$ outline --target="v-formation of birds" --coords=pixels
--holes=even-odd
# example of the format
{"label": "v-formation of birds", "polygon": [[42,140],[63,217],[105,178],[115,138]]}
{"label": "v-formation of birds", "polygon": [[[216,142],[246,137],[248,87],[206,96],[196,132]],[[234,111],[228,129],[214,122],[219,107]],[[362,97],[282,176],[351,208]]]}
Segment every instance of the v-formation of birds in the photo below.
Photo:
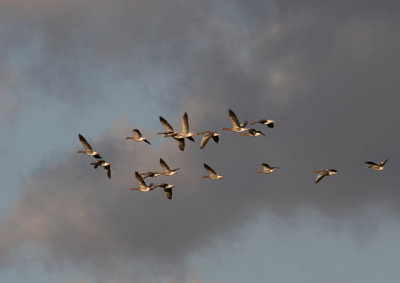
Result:
{"label": "v-formation of birds", "polygon": [[[177,133],[164,117],[159,117],[161,123],[165,131],[156,133],[159,135],[164,135],[165,138],[172,138],[177,141],[179,149],[183,151],[185,147],[185,138],[193,142],[195,141],[193,137],[199,135],[203,135],[200,144],[202,150],[211,138],[218,144],[220,134],[215,131],[207,131],[196,133],[190,133],[189,128],[188,115],[185,111],[181,121],[181,131]],[[162,172],[153,171],[141,173],[135,170],[135,177],[138,184],[138,188],[131,188],[131,190],[136,190],[146,192],[159,188],[163,188],[168,199],[172,199],[172,190],[175,186],[171,184],[163,183],[156,185],[151,182],[148,186],[144,179],[157,177],[161,175],[170,176],[177,174],[178,168],[171,170],[164,160],[160,158],[160,164],[163,170]],[[231,124],[231,128],[223,128],[224,131],[231,131],[237,133],[241,136],[248,136],[252,137],[265,136],[264,132],[251,128],[246,128],[248,121],[240,123],[235,113],[230,108],[228,111]],[[94,151],[91,146],[81,134],[79,134],[79,139],[84,149],[76,152],[94,157],[96,160],[90,164],[96,169],[99,166],[103,167],[109,179],[111,176],[111,164],[103,159],[98,152]],[[334,169],[315,170],[314,173],[318,174],[314,182],[317,183],[326,176],[335,175],[338,171]],[[145,142],[151,145],[147,138],[142,136],[141,132],[137,129],[133,129],[133,136],[124,138],[127,140],[133,140],[137,142]],[[210,166],[204,163],[204,167],[208,175],[201,177],[214,180],[223,179],[223,175],[218,175]],[[270,174],[281,168],[272,166],[266,163],[262,163],[262,170],[256,172],[259,174]],[[377,163],[370,161],[365,162],[368,168],[379,171],[383,170],[387,160]],[[252,125],[259,123],[274,129],[275,120],[261,119],[249,123]]]}

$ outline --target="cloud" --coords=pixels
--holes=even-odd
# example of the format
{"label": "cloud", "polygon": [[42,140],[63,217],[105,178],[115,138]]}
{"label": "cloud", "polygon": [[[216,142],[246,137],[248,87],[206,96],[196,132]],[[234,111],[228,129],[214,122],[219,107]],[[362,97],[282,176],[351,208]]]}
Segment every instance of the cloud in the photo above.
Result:
{"label": "cloud", "polygon": [[[399,27],[398,17],[381,4],[355,5],[346,10],[341,2],[324,7],[314,3],[293,5],[292,1],[271,2],[257,1],[254,6],[240,0],[230,4],[221,1],[199,4],[170,1],[166,4],[158,1],[120,1],[93,6],[91,1],[75,2],[66,10],[66,1],[39,2],[37,6],[24,2],[1,1],[0,7],[21,19],[17,22],[6,16],[8,47],[5,57],[17,67],[23,84],[30,84],[39,89],[59,90],[46,95],[77,102],[93,97],[100,88],[136,77],[151,85],[153,71],[170,81],[168,104],[176,114],[188,111],[191,128],[197,131],[220,129],[229,125],[227,109],[232,108],[242,121],[269,117],[277,121],[275,129],[264,129],[268,137],[255,139],[224,133],[219,144],[210,143],[203,151],[188,141],[186,151],[180,153],[174,141],[166,140],[154,147],[119,140],[131,131],[129,125],[113,125],[101,137],[89,139],[112,165],[112,180],[107,180],[103,171],[90,169],[88,157],[71,154],[56,166],[43,166],[23,183],[21,195],[0,224],[0,261],[6,264],[27,246],[33,249],[43,263],[50,266],[66,265],[89,270],[111,279],[116,271],[125,272],[127,280],[142,276],[146,281],[181,272],[183,279],[187,274],[186,259],[197,251],[212,246],[217,238],[233,239],[237,228],[254,219],[261,211],[285,219],[300,210],[315,210],[328,218],[370,222],[363,214],[369,206],[383,207],[397,214],[399,210],[397,169],[399,134],[394,131],[398,119],[398,81],[396,60],[400,39],[393,34]],[[163,179],[176,185],[172,202],[167,200],[161,190],[145,193],[128,191],[135,183],[132,171],[156,169],[161,156],[172,166],[182,168],[177,176]],[[389,159],[386,172],[371,172],[362,167],[367,159],[378,160]],[[202,180],[204,161],[226,177],[220,182]],[[336,167],[340,173],[315,184],[312,170]],[[261,161],[282,167],[281,171],[269,176],[257,176]],[[12,47],[21,47],[23,62],[10,61]],[[36,35],[23,36],[25,27]],[[154,140],[151,129],[145,129]]]}

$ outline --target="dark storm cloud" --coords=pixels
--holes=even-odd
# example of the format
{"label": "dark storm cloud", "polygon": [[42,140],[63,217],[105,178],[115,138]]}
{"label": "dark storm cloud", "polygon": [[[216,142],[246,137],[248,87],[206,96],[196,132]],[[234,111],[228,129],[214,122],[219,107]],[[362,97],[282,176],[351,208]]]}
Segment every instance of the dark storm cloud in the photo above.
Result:
{"label": "dark storm cloud", "polygon": [[[92,5],[91,1],[73,3],[66,11],[63,0],[52,5],[43,0],[37,8],[26,2],[18,5],[2,1],[2,6],[21,18],[22,22],[5,21],[17,31],[7,31],[12,43],[18,46],[27,40],[19,35],[27,24],[40,34],[43,57],[37,66],[46,67],[54,63],[57,89],[62,84],[69,92],[71,83],[77,91],[91,85],[84,77],[90,70],[94,76],[103,75],[98,67],[115,68],[117,75],[147,74],[158,66],[175,80],[168,92],[172,95],[171,105],[178,114],[188,110],[191,128],[196,131],[220,129],[229,125],[226,109],[233,108],[241,120],[271,118],[277,120],[276,129],[259,128],[267,133],[267,138],[250,138],[224,133],[218,146],[212,142],[202,151],[194,144],[188,142],[185,152],[179,152],[174,142],[169,140],[156,147],[116,140],[114,136],[123,136],[128,127],[115,131],[111,130],[93,143],[112,162],[113,178],[108,182],[101,170],[95,171],[88,166],[88,157],[72,155],[58,166],[42,169],[23,185],[23,193],[1,224],[0,259],[6,261],[6,256],[28,243],[37,248],[44,262],[56,264],[67,262],[74,266],[89,266],[99,270],[115,270],[121,259],[145,270],[148,262],[162,267],[162,274],[175,273],[184,263],[186,258],[202,247],[211,245],[216,237],[231,236],[240,225],[251,220],[262,210],[284,217],[303,209],[312,209],[332,218],[369,221],[362,213],[369,206],[387,207],[397,213],[399,209],[399,182],[395,173],[399,168],[399,105],[398,51],[400,47],[399,22],[393,2],[337,2],[324,5],[314,1],[296,2],[237,1],[230,4],[220,1],[198,5],[175,1],[163,5],[158,1],[115,1],[111,4]],[[182,167],[179,175],[166,179],[177,186],[173,201],[168,201],[160,190],[148,193],[130,192],[128,187],[135,186],[132,171],[158,168],[158,157],[163,157],[174,167]],[[200,179],[205,172],[201,165],[206,162],[226,177],[223,181],[215,182]],[[340,174],[325,179],[315,186],[312,170],[336,167]],[[371,159],[378,161],[389,158],[386,172],[373,172],[363,168],[363,162]],[[255,175],[262,161],[284,168],[270,176]],[[39,71],[39,77],[27,77],[41,87],[46,85]]]}

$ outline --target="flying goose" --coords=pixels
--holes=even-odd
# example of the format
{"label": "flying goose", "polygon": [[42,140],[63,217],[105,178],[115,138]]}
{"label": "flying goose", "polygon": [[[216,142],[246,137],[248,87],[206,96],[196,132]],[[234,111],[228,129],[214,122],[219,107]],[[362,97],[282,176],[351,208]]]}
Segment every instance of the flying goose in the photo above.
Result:
{"label": "flying goose", "polygon": [[275,172],[275,169],[281,169],[278,167],[269,166],[267,163],[262,163],[261,165],[263,166],[263,170],[259,171],[257,171],[258,174],[263,173],[267,174]]}
{"label": "flying goose", "polygon": [[213,139],[215,143],[218,143],[219,141],[219,136],[222,135],[216,132],[210,131],[206,131],[204,132],[200,132],[195,135],[203,135],[200,145],[200,147],[202,150],[210,139],[211,138]]}
{"label": "flying goose", "polygon": [[138,188],[131,188],[132,192],[134,190],[142,191],[143,192],[147,192],[155,189],[155,187],[151,182],[151,184],[147,186],[145,182],[141,176],[136,170],[135,173],[136,180],[139,186]]}
{"label": "flying goose", "polygon": [[145,142],[149,144],[150,145],[152,144],[146,139],[148,138],[143,137],[141,133],[138,129],[133,129],[133,137],[127,137],[124,139],[128,140],[130,139],[135,141],[138,142],[144,141]]}
{"label": "flying goose", "polygon": [[164,160],[161,157],[160,160],[160,164],[163,170],[164,171],[160,174],[162,174],[166,176],[171,176],[177,174],[177,172],[176,171],[180,169],[178,168],[171,170]]}
{"label": "flying goose", "polygon": [[155,187],[159,187],[164,188],[164,192],[166,193],[167,198],[171,200],[172,198],[172,189],[176,186],[169,184],[163,183],[158,185]]}
{"label": "flying goose", "polygon": [[207,176],[202,176],[202,178],[207,178],[215,180],[218,179],[223,179],[224,177],[220,175],[217,175],[216,173],[211,167],[204,163],[204,167],[206,171],[207,171],[209,175]]}
{"label": "flying goose", "polygon": [[96,170],[98,166],[99,166],[103,167],[109,179],[111,178],[111,171],[110,166],[111,164],[101,159],[100,160],[96,160],[95,162],[90,163],[90,165],[93,165]]}
{"label": "flying goose", "polygon": [[85,150],[78,150],[77,153],[81,153],[85,154],[89,156],[93,156],[95,158],[100,159],[102,158],[98,152],[94,151],[93,151],[91,146],[81,134],[78,134],[79,139]]}
{"label": "flying goose", "polygon": [[144,179],[148,177],[157,177],[161,175],[162,174],[158,172],[154,172],[148,171],[150,172],[140,173],[139,173],[142,177]]}
{"label": "flying goose", "polygon": [[385,160],[381,162],[377,163],[370,161],[364,162],[370,165],[364,167],[368,168],[372,168],[371,169],[379,171],[384,170],[384,166],[388,160],[387,158],[386,160]]}
{"label": "flying goose", "polygon": [[274,128],[274,124],[275,122],[274,120],[260,119],[261,120],[257,120],[249,123],[252,125],[253,125],[257,123],[263,124],[268,126],[270,128]]}
{"label": "flying goose", "polygon": [[[183,151],[185,147],[185,143],[184,138],[178,138],[174,136],[177,134],[173,129],[173,128],[164,118],[160,116],[159,118],[162,125],[165,129],[165,131],[163,132],[158,132],[157,135],[164,135],[165,138],[170,137],[174,138],[178,143],[178,146],[181,151]],[[194,141],[194,140],[192,137],[191,139]]]}
{"label": "flying goose", "polygon": [[239,133],[242,132],[249,130],[250,129],[244,127],[249,123],[246,121],[244,121],[241,125],[235,113],[230,109],[229,110],[229,118],[232,125],[232,128],[223,128],[224,131],[231,131]]}
{"label": "flying goose", "polygon": [[323,178],[326,176],[334,175],[337,174],[337,170],[333,169],[326,169],[324,170],[314,171],[314,173],[318,173],[318,174],[315,180],[315,183],[317,183]]}
{"label": "flying goose", "polygon": [[249,136],[254,137],[261,136],[261,135],[265,136],[266,135],[262,132],[252,128],[250,129],[249,129],[247,133],[242,133],[238,135],[243,136]]}

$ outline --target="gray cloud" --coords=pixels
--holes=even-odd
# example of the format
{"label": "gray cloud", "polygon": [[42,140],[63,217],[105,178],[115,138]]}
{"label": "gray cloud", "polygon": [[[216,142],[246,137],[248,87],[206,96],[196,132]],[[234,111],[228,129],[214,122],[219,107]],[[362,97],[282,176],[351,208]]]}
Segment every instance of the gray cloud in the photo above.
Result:
{"label": "gray cloud", "polygon": [[[241,119],[271,118],[278,121],[274,130],[264,129],[268,137],[252,139],[225,132],[218,146],[211,142],[203,152],[194,144],[188,143],[185,152],[179,152],[174,142],[167,140],[158,147],[128,143],[117,139],[130,131],[128,125],[116,125],[92,143],[112,162],[113,178],[109,181],[105,179],[104,172],[91,170],[86,157],[72,154],[57,166],[39,168],[32,178],[24,182],[22,195],[1,222],[0,259],[4,262],[19,249],[27,244],[36,248],[43,263],[94,269],[102,274],[112,274],[124,260],[135,267],[126,277],[167,275],[185,269],[185,259],[199,249],[213,245],[214,238],[225,236],[228,240],[240,225],[252,220],[260,211],[285,217],[303,209],[316,210],[330,218],[369,222],[363,215],[367,206],[382,206],[399,213],[397,168],[399,135],[396,131],[399,119],[398,104],[397,51],[400,47],[399,20],[390,1],[386,3],[340,2],[326,6],[310,1],[294,5],[293,1],[267,2],[263,1],[226,3],[222,1],[203,4],[184,4],[180,1],[163,4],[158,1],[117,2],[93,6],[91,1],[77,3],[65,10],[66,2],[60,1],[53,6],[42,0],[37,7],[22,1],[18,6],[9,1],[1,1],[0,6],[23,20],[16,22],[10,16],[5,20],[14,31],[5,32],[10,40],[9,48],[32,42],[32,35],[22,36],[27,25],[39,35],[37,51],[43,53],[36,62],[27,60],[28,71],[22,75],[24,81],[42,88],[48,86],[66,90],[57,94],[63,99],[75,92],[77,102],[85,98],[78,94],[85,92],[90,97],[96,88],[132,77],[144,78],[156,70],[171,80],[169,107],[180,113],[188,111],[192,130],[220,129],[228,124],[227,109],[232,107]],[[132,171],[158,168],[159,157],[182,169],[179,175],[166,179],[177,185],[172,202],[167,200],[161,191],[146,193],[130,192],[129,188],[135,185]],[[202,181],[204,161],[226,176],[222,182]],[[339,174],[314,185],[312,170],[337,167]],[[362,167],[364,161],[390,159],[385,172],[372,172]],[[284,169],[270,176],[256,176],[261,162],[270,162]],[[96,86],[97,81],[109,74],[109,78]]]}

